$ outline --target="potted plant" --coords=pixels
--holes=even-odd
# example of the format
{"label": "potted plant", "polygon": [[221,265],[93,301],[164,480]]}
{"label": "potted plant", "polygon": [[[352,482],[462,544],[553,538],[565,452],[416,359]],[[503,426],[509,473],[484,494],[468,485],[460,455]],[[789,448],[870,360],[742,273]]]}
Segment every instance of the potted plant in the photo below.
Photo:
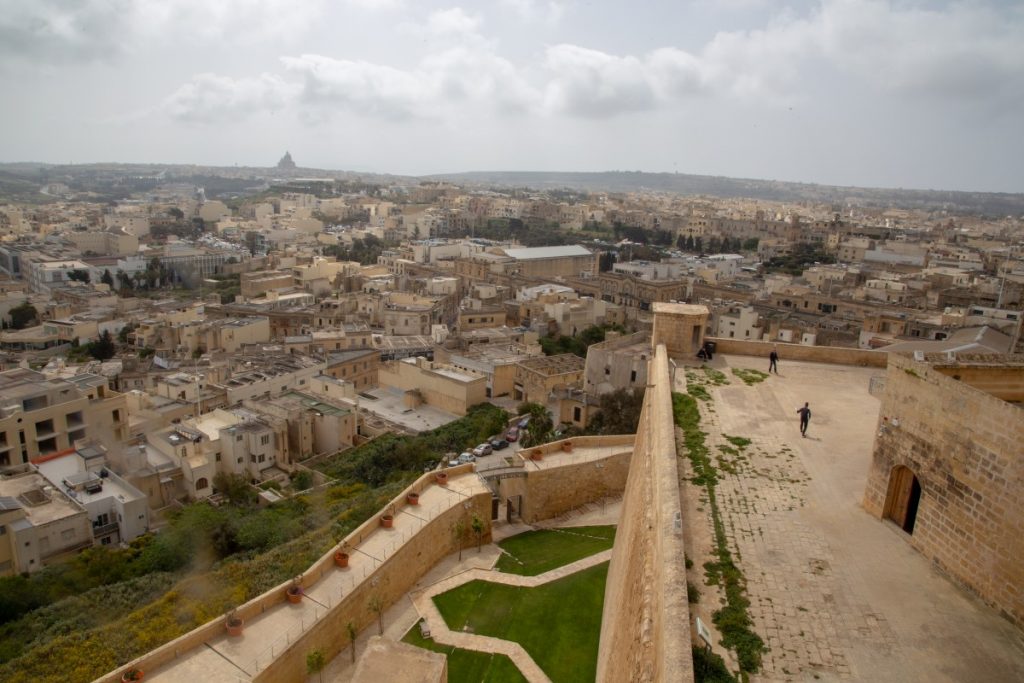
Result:
{"label": "potted plant", "polygon": [[301,576],[296,576],[289,587],[286,592],[286,596],[289,603],[296,604],[300,603],[303,595],[303,589],[301,585]]}
{"label": "potted plant", "polygon": [[121,679],[122,682],[138,681],[142,681],[144,677],[144,672],[140,669],[133,667],[123,673]]}
{"label": "potted plant", "polygon": [[435,475],[435,479],[438,484],[442,486],[448,486],[448,473],[445,471],[438,471]]}
{"label": "potted plant", "polygon": [[566,440],[562,442],[561,447],[562,451],[568,453],[573,451],[574,445],[571,440]]}
{"label": "potted plant", "polygon": [[419,505],[419,500],[420,494],[417,492],[411,492],[407,494],[407,501],[409,505]]}
{"label": "potted plant", "polygon": [[228,614],[225,623],[229,636],[238,636],[242,635],[244,624],[242,619],[237,614],[236,610],[231,610]]}
{"label": "potted plant", "polygon": [[543,459],[543,450],[539,448],[535,448],[531,453],[531,460],[539,461]]}
{"label": "potted plant", "polygon": [[393,528],[394,518],[392,514],[384,514],[380,519],[380,523],[383,528]]}
{"label": "potted plant", "polygon": [[348,545],[344,544],[341,548],[334,553],[334,560],[337,567],[342,568],[347,568],[349,565],[349,560]]}

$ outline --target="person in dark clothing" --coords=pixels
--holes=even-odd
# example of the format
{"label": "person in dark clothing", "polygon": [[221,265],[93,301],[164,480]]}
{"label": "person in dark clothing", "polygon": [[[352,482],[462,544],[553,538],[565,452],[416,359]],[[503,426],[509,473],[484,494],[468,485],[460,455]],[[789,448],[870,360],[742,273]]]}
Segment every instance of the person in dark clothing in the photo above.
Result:
{"label": "person in dark clothing", "polygon": [[800,416],[800,430],[803,437],[806,437],[806,432],[809,422],[811,416],[811,412],[809,408],[809,403],[805,402],[805,405],[797,410],[797,411]]}
{"label": "person in dark clothing", "polygon": [[770,353],[769,360],[770,358],[769,374],[773,371],[778,375],[777,365],[778,357],[778,353],[773,349]]}

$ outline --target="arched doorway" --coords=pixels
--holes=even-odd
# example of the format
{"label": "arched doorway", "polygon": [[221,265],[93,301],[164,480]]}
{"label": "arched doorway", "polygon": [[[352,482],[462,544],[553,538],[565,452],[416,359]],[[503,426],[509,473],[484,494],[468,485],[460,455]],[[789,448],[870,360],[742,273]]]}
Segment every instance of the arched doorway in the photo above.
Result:
{"label": "arched doorway", "polygon": [[884,517],[894,522],[909,534],[913,534],[921,493],[921,487],[917,478],[911,470],[904,466],[896,466],[890,473],[888,489],[884,511]]}

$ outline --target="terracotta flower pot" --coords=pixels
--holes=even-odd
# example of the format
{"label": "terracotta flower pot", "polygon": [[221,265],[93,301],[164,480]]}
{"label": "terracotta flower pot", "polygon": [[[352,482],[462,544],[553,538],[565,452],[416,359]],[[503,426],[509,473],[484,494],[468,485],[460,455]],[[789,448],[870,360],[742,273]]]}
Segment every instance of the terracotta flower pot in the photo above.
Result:
{"label": "terracotta flower pot", "polygon": [[566,441],[561,444],[561,448],[563,452],[572,452],[574,447],[574,443],[570,441]]}
{"label": "terracotta flower pot", "polygon": [[286,595],[288,602],[293,604],[297,604],[301,602],[303,595],[303,589],[299,586],[293,586],[288,589]]}
{"label": "terracotta flower pot", "polygon": [[342,568],[347,568],[349,565],[349,554],[341,551],[337,551],[334,555],[334,560],[337,567]]}
{"label": "terracotta flower pot", "polygon": [[438,484],[443,486],[447,486],[448,482],[448,473],[442,471],[435,474],[435,479]]}
{"label": "terracotta flower pot", "polygon": [[419,505],[419,500],[420,494],[416,492],[411,492],[407,494],[407,501],[409,505]]}
{"label": "terracotta flower pot", "polygon": [[381,526],[385,528],[393,528],[394,519],[392,515],[383,515],[380,520]]}
{"label": "terracotta flower pot", "polygon": [[140,669],[130,669],[122,674],[121,681],[124,683],[142,681],[144,677],[144,672]]}
{"label": "terracotta flower pot", "polygon": [[241,636],[243,632],[244,626],[243,619],[237,617],[226,620],[226,629],[229,635],[233,637]]}
{"label": "terracotta flower pot", "polygon": [[539,461],[543,459],[543,451],[540,449],[536,449],[531,452],[531,460]]}

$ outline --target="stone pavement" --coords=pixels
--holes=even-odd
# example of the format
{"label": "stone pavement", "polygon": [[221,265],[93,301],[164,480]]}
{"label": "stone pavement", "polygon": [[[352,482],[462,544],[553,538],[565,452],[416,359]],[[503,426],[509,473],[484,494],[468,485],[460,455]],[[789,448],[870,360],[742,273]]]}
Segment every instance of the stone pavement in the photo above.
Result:
{"label": "stone pavement", "polygon": [[533,588],[611,560],[611,550],[607,550],[536,576],[523,576],[490,570],[471,569],[433,584],[413,596],[413,601],[419,614],[429,626],[432,639],[443,644],[476,651],[503,654],[511,659],[530,683],[550,683],[550,679],[518,643],[497,638],[467,633],[451,631],[433,601],[433,597],[451,590],[471,581],[478,580],[507,585]]}
{"label": "stone pavement", "polygon": [[[731,367],[765,369],[765,359],[719,355],[712,365],[726,374],[729,385],[706,385],[713,403],[700,403],[707,444],[719,471],[717,498],[733,556],[745,574],[754,628],[770,648],[763,658],[763,671],[753,680],[971,681],[1024,681],[1024,637],[988,607],[958,587],[909,546],[902,531],[867,514],[861,506],[877,419],[878,401],[868,393],[869,379],[883,370],[779,360],[781,373],[750,387],[731,374]],[[708,626],[717,604],[715,587],[704,586],[702,564],[708,560],[713,541],[706,497],[702,490],[684,483],[690,552],[695,565],[690,578],[704,593],[694,610]],[[813,412],[807,438],[800,438],[796,409],[808,400]],[[739,448],[725,436],[749,438],[752,444]],[[685,391],[683,372],[677,374],[677,390]]]}

